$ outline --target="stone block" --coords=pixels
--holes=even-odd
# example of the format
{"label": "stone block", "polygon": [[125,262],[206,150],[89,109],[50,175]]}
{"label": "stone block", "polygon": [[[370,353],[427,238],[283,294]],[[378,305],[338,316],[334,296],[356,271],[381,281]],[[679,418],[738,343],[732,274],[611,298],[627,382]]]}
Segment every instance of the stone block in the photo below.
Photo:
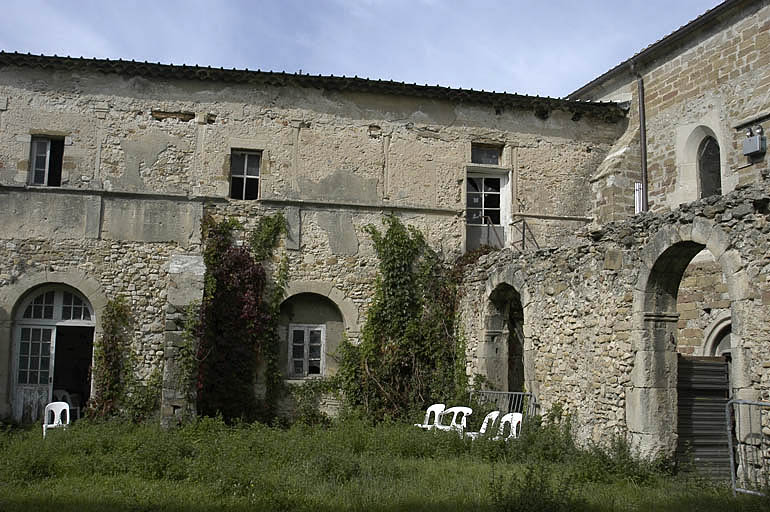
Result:
{"label": "stone block", "polygon": [[631,371],[631,382],[635,387],[646,388],[652,388],[659,387],[668,388],[676,386],[677,352],[670,351],[666,352],[644,351],[637,351],[634,357],[633,367]]}
{"label": "stone block", "polygon": [[626,389],[626,419],[629,430],[639,433],[659,436],[664,439],[673,437],[677,421],[676,390],[668,388],[643,388],[635,387]]}

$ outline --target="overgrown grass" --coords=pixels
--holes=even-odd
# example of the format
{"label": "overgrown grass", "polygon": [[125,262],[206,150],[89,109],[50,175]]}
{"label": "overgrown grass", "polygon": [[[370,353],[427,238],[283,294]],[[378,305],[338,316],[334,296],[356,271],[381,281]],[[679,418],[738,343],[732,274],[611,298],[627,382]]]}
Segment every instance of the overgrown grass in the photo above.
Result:
{"label": "overgrown grass", "polygon": [[0,510],[116,510],[289,510],[293,511],[360,510],[524,510],[531,511],[588,510],[592,511],[713,510],[765,511],[770,508],[768,500],[754,497],[733,497],[725,485],[668,474],[662,464],[633,459],[624,442],[616,441],[607,448],[578,449],[568,434],[568,423],[555,417],[529,423],[520,439],[507,443],[482,439],[472,442],[451,433],[422,431],[409,425],[386,423],[375,425],[351,417],[325,428],[298,424],[286,430],[257,424],[226,425],[221,420],[206,418],[174,431],[164,431],[153,425],[133,425],[115,422],[78,422],[65,431],[55,430],[42,440],[39,428],[0,431]]}

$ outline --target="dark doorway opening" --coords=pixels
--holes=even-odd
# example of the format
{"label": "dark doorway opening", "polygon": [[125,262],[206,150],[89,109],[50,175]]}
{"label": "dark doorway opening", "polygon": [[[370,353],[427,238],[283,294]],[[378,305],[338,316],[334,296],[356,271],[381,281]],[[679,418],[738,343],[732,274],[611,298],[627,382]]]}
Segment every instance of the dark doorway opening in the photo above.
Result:
{"label": "dark doorway opening", "polygon": [[72,407],[83,408],[90,397],[91,379],[91,369],[93,350],[94,327],[68,326],[58,326],[56,332],[56,343],[53,382],[53,388],[54,398],[63,391],[69,394]]}
{"label": "dark doorway opening", "polygon": [[519,392],[524,391],[525,382],[524,365],[524,336],[523,332],[524,314],[520,295],[514,288],[506,284],[500,284],[489,297],[498,314],[502,316],[504,328],[501,334],[505,336],[507,357],[505,362],[506,382],[502,385],[507,385],[507,392]]}

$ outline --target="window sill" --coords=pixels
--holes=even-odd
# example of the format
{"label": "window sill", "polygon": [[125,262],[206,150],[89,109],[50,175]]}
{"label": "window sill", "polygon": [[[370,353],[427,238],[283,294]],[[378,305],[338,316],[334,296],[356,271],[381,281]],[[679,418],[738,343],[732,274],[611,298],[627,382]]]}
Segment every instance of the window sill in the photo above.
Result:
{"label": "window sill", "polygon": [[320,376],[308,376],[310,377],[298,378],[285,378],[284,383],[291,386],[298,386],[310,381],[320,380],[324,377]]}

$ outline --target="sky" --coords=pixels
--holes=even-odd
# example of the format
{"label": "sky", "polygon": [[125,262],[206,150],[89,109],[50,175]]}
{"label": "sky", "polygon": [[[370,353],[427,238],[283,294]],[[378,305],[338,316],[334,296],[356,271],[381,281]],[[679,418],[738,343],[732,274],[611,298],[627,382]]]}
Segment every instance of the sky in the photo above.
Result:
{"label": "sky", "polygon": [[721,2],[717,0],[318,0],[96,0],[3,0],[3,13],[0,17],[0,51],[134,60],[231,68],[353,76],[460,88],[556,97],[563,97]]}

